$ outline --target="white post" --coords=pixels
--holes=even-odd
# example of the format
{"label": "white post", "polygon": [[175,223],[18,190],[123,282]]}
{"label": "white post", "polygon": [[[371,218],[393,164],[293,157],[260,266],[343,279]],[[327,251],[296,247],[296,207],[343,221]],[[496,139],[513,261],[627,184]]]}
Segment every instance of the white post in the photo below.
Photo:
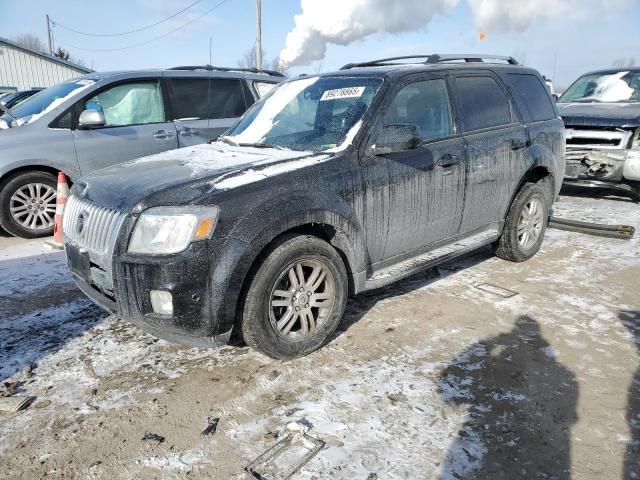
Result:
{"label": "white post", "polygon": [[48,43],[49,55],[53,55],[52,33],[51,28],[51,24],[50,19],[48,14],[46,15],[47,31],[48,39]]}
{"label": "white post", "polygon": [[256,0],[256,5],[257,9],[256,14],[257,27],[256,32],[256,69],[262,69],[262,53],[261,30],[261,0]]}

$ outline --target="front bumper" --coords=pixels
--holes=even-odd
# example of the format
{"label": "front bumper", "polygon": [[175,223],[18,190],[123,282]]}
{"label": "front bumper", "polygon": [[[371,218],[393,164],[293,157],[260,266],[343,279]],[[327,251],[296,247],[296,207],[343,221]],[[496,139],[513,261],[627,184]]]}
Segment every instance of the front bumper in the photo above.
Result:
{"label": "front bumper", "polygon": [[[152,256],[123,254],[114,256],[110,286],[102,284],[101,267],[91,263],[86,252],[69,240],[65,245],[69,267],[79,288],[97,304],[159,338],[192,346],[207,347],[227,344],[232,331],[218,331],[214,317],[215,306],[211,300],[211,267],[206,242],[193,243],[186,251],[179,254],[164,256]],[[153,312],[150,299],[150,290],[163,290],[171,293],[173,302],[173,315],[160,315]]]}
{"label": "front bumper", "polygon": [[605,188],[622,192],[638,198],[640,182],[636,172],[640,156],[636,151],[618,149],[594,150],[567,149],[565,174],[563,184],[570,185]]}

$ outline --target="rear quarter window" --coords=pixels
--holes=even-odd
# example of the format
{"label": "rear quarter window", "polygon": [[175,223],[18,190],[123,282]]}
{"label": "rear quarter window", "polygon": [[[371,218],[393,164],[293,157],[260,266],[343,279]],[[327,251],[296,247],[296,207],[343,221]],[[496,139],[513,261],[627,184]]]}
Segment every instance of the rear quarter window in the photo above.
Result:
{"label": "rear quarter window", "polygon": [[554,119],[557,115],[546,88],[536,75],[526,74],[508,74],[504,76],[504,80],[510,92],[514,98],[525,122],[534,122]]}
{"label": "rear quarter window", "polygon": [[462,76],[456,78],[458,101],[462,109],[462,115],[463,125],[466,132],[512,124],[512,120],[510,104],[508,97],[493,77],[487,76]]}
{"label": "rear quarter window", "polygon": [[226,118],[234,118],[242,116],[247,108],[241,82],[239,79],[228,79],[214,78],[212,80],[210,93],[209,118],[213,119]]}

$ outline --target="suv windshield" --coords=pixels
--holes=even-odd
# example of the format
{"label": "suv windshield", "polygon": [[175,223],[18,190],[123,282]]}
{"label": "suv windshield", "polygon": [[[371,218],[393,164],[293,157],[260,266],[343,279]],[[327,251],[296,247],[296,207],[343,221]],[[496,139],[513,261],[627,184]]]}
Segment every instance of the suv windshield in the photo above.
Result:
{"label": "suv windshield", "polygon": [[358,130],[360,121],[371,103],[382,82],[382,78],[366,77],[313,77],[293,81],[283,84],[264,99],[256,104],[221,140],[238,144],[243,146],[276,147],[302,151],[324,151],[341,146],[347,141],[351,141]]}
{"label": "suv windshield", "polygon": [[17,117],[13,119],[14,124],[20,124],[35,120],[59,105],[67,99],[76,95],[81,91],[92,85],[96,81],[88,79],[78,79],[59,84],[46,89],[32,96],[12,109],[12,113]]}
{"label": "suv windshield", "polygon": [[636,102],[640,101],[640,71],[619,71],[619,72],[587,74],[581,77],[560,97],[559,101],[564,103],[575,102],[609,102],[613,103],[630,102]]}

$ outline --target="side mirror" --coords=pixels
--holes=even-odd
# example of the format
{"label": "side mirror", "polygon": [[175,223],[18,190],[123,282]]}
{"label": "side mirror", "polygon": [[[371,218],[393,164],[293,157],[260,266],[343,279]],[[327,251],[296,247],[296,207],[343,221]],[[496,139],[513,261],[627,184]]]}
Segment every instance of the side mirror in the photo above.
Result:
{"label": "side mirror", "polygon": [[556,102],[558,101],[560,97],[559,96],[558,94],[554,93],[553,92],[552,96]]}
{"label": "side mirror", "polygon": [[381,155],[415,149],[422,141],[421,129],[417,125],[401,124],[393,124],[385,127],[371,148],[373,155]]}
{"label": "side mirror", "polygon": [[106,121],[105,116],[103,111],[91,109],[83,111],[80,115],[78,123],[78,127],[82,129],[88,129],[102,127],[106,126]]}

